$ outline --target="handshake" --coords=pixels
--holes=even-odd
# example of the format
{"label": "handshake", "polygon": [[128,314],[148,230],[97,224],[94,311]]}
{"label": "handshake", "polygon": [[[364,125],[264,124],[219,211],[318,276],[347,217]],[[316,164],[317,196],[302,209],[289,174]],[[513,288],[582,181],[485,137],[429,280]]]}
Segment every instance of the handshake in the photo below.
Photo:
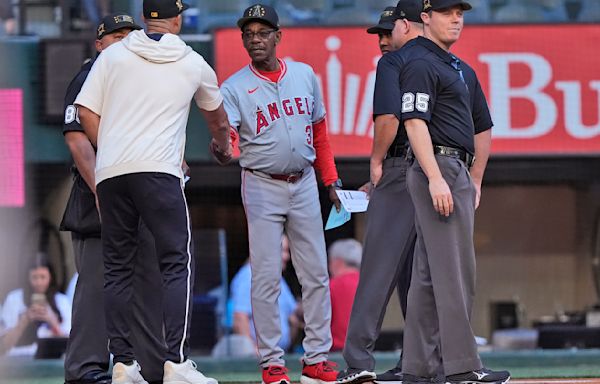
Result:
{"label": "handshake", "polygon": [[220,148],[216,141],[213,137],[209,145],[209,149],[213,157],[220,165],[224,165],[231,161],[233,154],[233,148],[238,143],[239,137],[237,132],[234,128],[230,128],[229,137],[229,142],[226,148]]}

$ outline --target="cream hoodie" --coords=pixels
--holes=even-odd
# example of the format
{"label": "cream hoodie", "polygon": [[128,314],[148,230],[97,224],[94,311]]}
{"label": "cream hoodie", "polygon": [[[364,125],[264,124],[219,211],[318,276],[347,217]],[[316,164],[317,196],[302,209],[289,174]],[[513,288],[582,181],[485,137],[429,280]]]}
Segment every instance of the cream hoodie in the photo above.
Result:
{"label": "cream hoodie", "polygon": [[199,54],[195,52],[176,35],[166,34],[158,41],[149,38],[144,31],[133,31],[123,40],[110,46],[98,56],[75,102],[79,106],[84,106],[101,116],[98,137],[98,148],[96,166],[96,185],[106,179],[130,173],[149,172],[167,173],[182,178],[181,165],[184,153],[186,128],[190,107],[190,101],[194,99],[199,108],[209,111],[217,109],[223,101],[214,71]]}

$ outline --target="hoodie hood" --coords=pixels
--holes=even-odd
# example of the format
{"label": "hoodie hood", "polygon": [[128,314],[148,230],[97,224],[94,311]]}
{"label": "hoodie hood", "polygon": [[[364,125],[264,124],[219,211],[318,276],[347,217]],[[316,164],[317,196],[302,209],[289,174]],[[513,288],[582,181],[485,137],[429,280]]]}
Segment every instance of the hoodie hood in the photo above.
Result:
{"label": "hoodie hood", "polygon": [[171,34],[164,34],[160,40],[156,41],[147,36],[143,30],[131,31],[126,38],[121,41],[127,49],[148,61],[161,64],[179,61],[193,51],[191,47],[187,46],[177,35]]}

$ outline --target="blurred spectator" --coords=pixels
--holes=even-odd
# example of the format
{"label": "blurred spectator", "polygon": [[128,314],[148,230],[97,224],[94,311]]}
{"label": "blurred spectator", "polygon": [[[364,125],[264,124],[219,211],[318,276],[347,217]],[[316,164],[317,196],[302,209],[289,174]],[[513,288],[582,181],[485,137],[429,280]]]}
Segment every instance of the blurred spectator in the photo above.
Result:
{"label": "blurred spectator", "polygon": [[464,12],[464,17],[465,23],[472,24],[479,24],[488,23],[491,18],[491,10],[490,5],[488,0],[469,0],[469,4],[473,7],[469,12]]}
{"label": "blurred spectator", "polygon": [[356,239],[344,239],[338,240],[331,244],[328,251],[329,259],[330,285],[331,303],[332,309],[331,330],[333,341],[331,351],[339,351],[343,349],[353,302],[359,280],[359,271],[362,255],[362,245]]}
{"label": "blurred spectator", "polygon": [[0,0],[0,36],[4,34],[16,34],[16,21],[15,16],[13,12],[12,0]]}
{"label": "blurred spectator", "polygon": [[34,355],[37,348],[36,340],[40,338],[63,337],[68,337],[71,324],[71,306],[68,298],[63,294],[59,292],[55,285],[55,276],[46,254],[38,253],[27,271],[27,283],[25,287],[11,291],[4,302],[0,317],[6,328],[1,341],[0,346],[2,353],[8,352],[9,355]]}
{"label": "blurred spectator", "polygon": [[83,0],[83,5],[89,20],[93,25],[97,25],[104,16],[110,13],[110,0]]}
{"label": "blurred spectator", "polygon": [[[246,336],[256,342],[256,336],[253,321],[251,299],[251,273],[250,260],[248,260],[235,275],[231,283],[231,297],[233,316],[233,333]],[[287,350],[291,347],[291,342],[295,334],[303,324],[302,320],[297,319],[299,306],[283,276],[280,281],[280,293],[278,301],[282,336],[279,345],[283,350]],[[287,264],[290,259],[290,253],[288,240],[285,235],[282,239],[282,271],[286,269]]]}
{"label": "blurred spectator", "polygon": [[544,8],[534,0],[508,0],[505,5],[497,9],[494,15],[494,21],[498,23],[527,23],[544,22]]}
{"label": "blurred spectator", "polygon": [[581,3],[581,8],[578,14],[577,20],[581,22],[600,22],[600,1],[596,0],[583,0]]}
{"label": "blurred spectator", "polygon": [[68,285],[65,291],[65,295],[68,297],[71,304],[72,305],[74,298],[75,290],[77,282],[79,276],[78,272],[75,272],[72,277],[69,281]]}

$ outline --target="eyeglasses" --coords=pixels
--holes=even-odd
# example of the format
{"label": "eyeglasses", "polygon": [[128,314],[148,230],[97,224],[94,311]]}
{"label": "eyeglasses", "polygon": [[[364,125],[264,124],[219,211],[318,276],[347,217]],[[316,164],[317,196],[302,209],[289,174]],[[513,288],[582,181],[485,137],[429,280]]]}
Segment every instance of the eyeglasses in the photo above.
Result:
{"label": "eyeglasses", "polygon": [[264,40],[268,39],[271,33],[275,32],[274,28],[269,30],[263,30],[256,32],[246,31],[242,33],[242,38],[245,40],[252,40],[257,35],[260,40]]}

